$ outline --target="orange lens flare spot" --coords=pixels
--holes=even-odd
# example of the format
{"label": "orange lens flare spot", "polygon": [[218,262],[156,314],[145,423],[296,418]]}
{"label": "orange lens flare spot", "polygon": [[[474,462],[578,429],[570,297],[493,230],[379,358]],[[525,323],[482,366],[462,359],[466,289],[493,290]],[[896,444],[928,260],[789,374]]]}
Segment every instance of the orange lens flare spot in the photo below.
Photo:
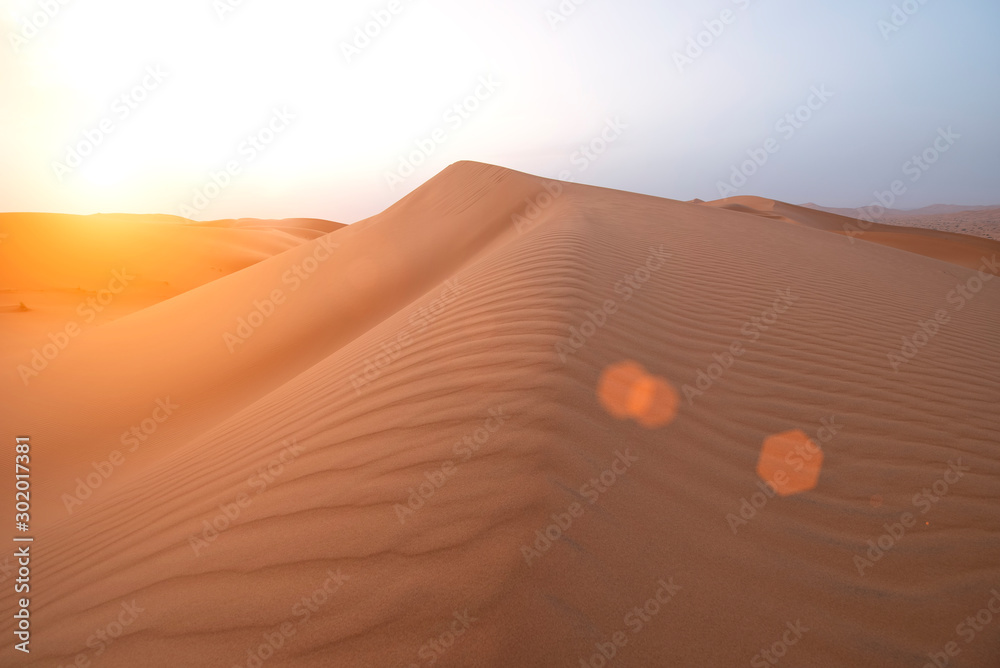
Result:
{"label": "orange lens flare spot", "polygon": [[653,385],[648,405],[642,414],[636,416],[639,423],[643,426],[649,428],[663,427],[673,421],[676,416],[679,403],[679,396],[676,390],[666,381],[660,378],[653,378]]}
{"label": "orange lens flare spot", "polygon": [[610,414],[619,419],[633,418],[643,426],[649,428],[661,427],[669,423],[675,418],[679,401],[679,395],[670,383],[662,378],[648,374],[642,366],[632,361],[625,361],[606,368],[599,383],[598,394],[601,403]]}
{"label": "orange lens flare spot", "polygon": [[813,489],[817,483],[823,460],[823,453],[819,446],[814,442],[801,430],[793,430],[767,437],[763,444],[757,467],[757,474],[781,496],[787,496],[804,492]]}
{"label": "orange lens flare spot", "polygon": [[645,370],[636,363],[626,361],[606,368],[599,383],[598,391],[599,399],[607,411],[616,418],[625,419],[631,416],[629,409],[634,385],[645,377]]}
{"label": "orange lens flare spot", "polygon": [[628,414],[633,417],[637,417],[642,415],[652,406],[655,389],[655,382],[653,378],[646,376],[639,379],[632,384],[626,403],[626,410]]}

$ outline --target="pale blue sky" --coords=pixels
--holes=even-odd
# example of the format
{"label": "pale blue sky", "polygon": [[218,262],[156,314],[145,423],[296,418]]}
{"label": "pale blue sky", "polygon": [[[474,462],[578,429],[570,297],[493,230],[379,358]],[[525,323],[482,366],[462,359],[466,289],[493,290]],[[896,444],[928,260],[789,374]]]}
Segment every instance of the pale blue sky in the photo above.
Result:
{"label": "pale blue sky", "polygon": [[[455,160],[479,160],[552,177],[568,171],[572,180],[680,199],[712,199],[735,192],[836,206],[863,206],[898,178],[908,185],[896,206],[910,209],[934,203],[1000,204],[1000,84],[1000,5],[993,0],[918,1],[848,0],[825,4],[788,0],[721,0],[705,1],[587,0],[563,21],[552,22],[561,0],[414,0],[329,3],[313,0],[182,0],[152,4],[123,0],[72,1],[41,21],[39,0],[0,0],[0,98],[0,210],[165,212],[189,212],[193,218],[315,216],[348,222],[379,212]],[[905,163],[933,145],[940,130],[951,128],[953,137],[926,172]],[[809,101],[812,89],[831,91],[796,129],[776,122]],[[918,9],[898,30],[886,34],[878,27],[903,3]],[[386,23],[368,43],[344,50],[374,13]],[[612,140],[600,157],[584,158],[577,150],[603,133]],[[767,158],[744,183],[732,171],[748,159],[748,151]],[[702,33],[703,52],[679,67],[676,54]],[[399,161],[422,147],[435,149],[410,174]],[[70,147],[88,148],[88,137],[101,137],[98,146],[72,166]],[[266,141],[254,149],[246,139],[259,132]],[[467,110],[451,108],[476,93]],[[140,100],[120,99],[138,86]],[[163,72],[162,81],[148,76],[149,68]],[[25,19],[41,27],[25,32]]]}

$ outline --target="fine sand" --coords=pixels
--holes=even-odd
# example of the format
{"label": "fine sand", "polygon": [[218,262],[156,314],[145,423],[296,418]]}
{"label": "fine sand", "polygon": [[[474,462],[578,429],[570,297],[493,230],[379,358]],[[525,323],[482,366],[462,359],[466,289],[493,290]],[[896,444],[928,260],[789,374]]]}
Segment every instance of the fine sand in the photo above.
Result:
{"label": "fine sand", "polygon": [[[4,643],[0,665],[128,667],[328,667],[773,666],[820,667],[842,666],[921,667],[953,641],[960,650],[950,666],[1000,666],[1000,617],[968,639],[955,628],[1000,591],[1000,360],[998,242],[958,234],[877,225],[851,236],[843,230],[848,218],[760,198],[684,202],[552,181],[480,163],[454,164],[385,212],[347,227],[313,220],[189,222],[168,217],[0,215],[0,325],[5,396],[0,419],[32,442],[32,653],[26,658]],[[90,323],[78,305],[102,292],[112,302]],[[777,465],[793,479],[778,495],[760,477]],[[109,297],[114,271],[136,276]],[[59,348],[67,322],[81,330]],[[59,350],[32,369],[33,353]],[[9,604],[2,633],[13,637]]]}

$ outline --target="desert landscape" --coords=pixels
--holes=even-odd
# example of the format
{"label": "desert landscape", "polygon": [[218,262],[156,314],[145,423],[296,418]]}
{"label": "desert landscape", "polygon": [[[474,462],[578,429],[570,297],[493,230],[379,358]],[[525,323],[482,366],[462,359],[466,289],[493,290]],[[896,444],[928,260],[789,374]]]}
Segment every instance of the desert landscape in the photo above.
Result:
{"label": "desert landscape", "polygon": [[[998,242],[944,232],[868,230],[853,238],[841,230],[851,220],[761,198],[694,204],[545,179],[490,165],[466,162],[453,165],[382,214],[348,226],[305,220],[195,223],[151,217],[4,216],[4,384],[18,389],[3,405],[3,422],[21,424],[34,446],[36,543],[48,547],[32,560],[34,652],[16,665],[195,666],[371,666],[628,665],[738,665],[786,651],[796,666],[854,665],[873,655],[885,666],[917,666],[958,638],[941,632],[997,602],[998,478]],[[986,627],[955,664],[987,666],[998,655],[998,627]],[[122,276],[127,285],[91,324],[76,306],[109,293],[108,276]],[[794,485],[788,492],[759,470],[769,438]],[[43,334],[65,320],[82,329],[63,346]],[[41,350],[46,368],[31,367],[31,349]],[[183,248],[186,262],[166,262]]]}
{"label": "desert landscape", "polygon": [[169,2],[0,0],[0,374],[7,548],[0,553],[0,668],[1000,668],[1000,96],[1000,4],[990,0],[845,2],[486,0],[173,0]]}

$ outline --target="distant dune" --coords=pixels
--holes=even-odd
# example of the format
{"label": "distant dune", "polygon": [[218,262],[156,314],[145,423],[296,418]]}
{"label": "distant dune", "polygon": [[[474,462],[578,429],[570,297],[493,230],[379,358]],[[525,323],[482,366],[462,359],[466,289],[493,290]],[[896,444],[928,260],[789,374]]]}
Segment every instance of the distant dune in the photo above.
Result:
{"label": "distant dune", "polygon": [[[922,667],[951,641],[960,641],[962,666],[986,666],[998,656],[996,628],[970,642],[943,633],[987,605],[1000,583],[1000,457],[999,243],[974,236],[886,225],[845,233],[849,218],[757,197],[683,202],[545,179],[476,162],[454,164],[383,213],[346,227],[323,221],[223,221],[217,224],[12,214],[0,217],[0,294],[33,310],[0,312],[4,383],[17,390],[0,405],[0,418],[33,438],[35,513],[31,666],[172,667],[312,667],[709,666],[778,665]],[[108,297],[112,311],[87,323],[78,310],[87,297]],[[0,650],[0,665],[12,665],[10,643]],[[67,321],[81,331],[62,340]]]}
{"label": "distant dune", "polygon": [[[1000,242],[973,236],[945,231],[914,228],[880,222],[862,221],[759,197],[747,196],[738,196],[710,202],[705,205],[806,226],[847,236],[853,243],[860,239],[870,242],[885,245],[960,265],[970,269],[978,269],[983,265],[982,258],[1000,252]],[[987,266],[986,271],[996,273],[997,269]]]}
{"label": "distant dune", "polygon": [[[967,212],[986,211],[1000,209],[1000,205],[988,206],[970,206],[937,204],[914,209],[888,209],[884,214],[890,217],[900,217],[934,215],[947,215]],[[853,217],[858,213],[858,209],[825,207],[812,203],[808,203],[801,206],[846,216]]]}
{"label": "distant dune", "polygon": [[866,217],[880,223],[972,235],[994,240],[1000,240],[1000,206],[972,206],[934,205],[912,210],[890,209],[881,214],[877,211],[867,212],[863,209],[829,208],[810,203],[801,206],[853,218]]}
{"label": "distant dune", "polygon": [[[235,225],[233,220],[199,224],[180,217],[163,215],[103,214],[88,216],[29,213],[0,214],[0,307],[24,303],[34,312],[30,318],[9,319],[3,325],[6,334],[17,339],[46,341],[47,333],[64,328],[69,321],[80,321],[81,325],[97,325],[143,309],[169,299],[344,226],[337,223],[307,219],[283,221],[253,221],[253,225]],[[9,346],[0,350],[0,363],[6,370],[22,351]],[[108,294],[109,283],[118,287],[114,272],[123,273],[127,287],[114,294],[112,300]]]}
{"label": "distant dune", "polygon": [[[343,224],[319,219],[303,218],[298,218],[279,220],[249,219],[245,218],[236,220],[232,219],[219,220],[193,224],[197,225],[215,227],[225,227],[243,229],[275,230],[279,229],[295,234],[301,234],[305,232],[320,232],[326,234],[341,228]],[[315,238],[316,235],[308,235],[307,238]]]}

